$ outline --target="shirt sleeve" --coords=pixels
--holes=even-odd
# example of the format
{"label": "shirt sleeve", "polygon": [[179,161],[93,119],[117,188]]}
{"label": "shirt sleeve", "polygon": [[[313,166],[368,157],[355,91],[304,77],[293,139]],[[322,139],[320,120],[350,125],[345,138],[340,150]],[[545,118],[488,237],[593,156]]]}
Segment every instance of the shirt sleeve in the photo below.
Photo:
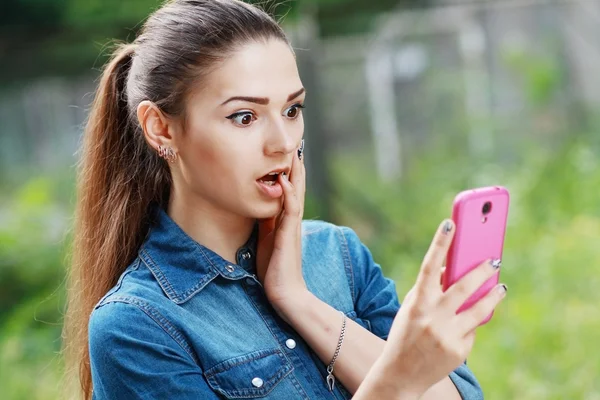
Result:
{"label": "shirt sleeve", "polygon": [[216,400],[218,398],[205,381],[202,371],[187,351],[183,349],[170,333],[141,308],[136,305],[122,302],[109,302],[95,309],[90,319],[89,328],[89,344],[94,400],[109,399],[113,400],[126,399],[158,399],[175,398],[184,400],[199,399]]}
{"label": "shirt sleeve", "polygon": [[393,321],[398,311],[400,306],[394,281],[384,276],[381,267],[375,263],[369,250],[360,240],[353,230],[346,227],[341,227],[347,248],[351,270],[354,305],[358,318],[368,321],[372,332],[379,337],[386,340]]}
{"label": "shirt sleeve", "polygon": [[474,375],[467,366],[465,362],[458,368],[449,375],[450,378],[456,387],[463,400],[483,400],[484,398],[481,386],[480,385]]}
{"label": "shirt sleeve", "polygon": [[[348,250],[352,273],[352,279],[351,286],[353,290],[355,309],[358,317],[369,322],[373,333],[386,341],[391,327],[400,306],[394,281],[384,276],[381,268],[373,259],[371,252],[360,240],[352,229],[345,227],[341,227]],[[483,393],[477,380],[464,362],[460,367],[451,373],[449,377],[455,385],[463,400],[483,400]]]}

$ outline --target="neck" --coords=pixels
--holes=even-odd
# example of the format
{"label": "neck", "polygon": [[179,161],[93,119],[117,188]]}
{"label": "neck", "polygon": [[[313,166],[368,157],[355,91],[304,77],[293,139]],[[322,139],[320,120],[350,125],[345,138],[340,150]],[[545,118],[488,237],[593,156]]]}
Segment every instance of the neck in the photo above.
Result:
{"label": "neck", "polygon": [[233,263],[237,263],[236,256],[237,250],[246,243],[251,234],[256,219],[248,218],[218,209],[207,202],[200,200],[182,202],[181,196],[172,196],[168,206],[167,213],[181,228],[185,233],[198,243],[213,251],[226,260]]}

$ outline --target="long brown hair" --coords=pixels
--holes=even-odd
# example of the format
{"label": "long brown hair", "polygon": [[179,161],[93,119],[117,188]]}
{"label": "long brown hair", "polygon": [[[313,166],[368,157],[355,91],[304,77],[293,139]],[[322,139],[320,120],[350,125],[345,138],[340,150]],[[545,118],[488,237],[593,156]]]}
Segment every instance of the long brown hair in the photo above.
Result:
{"label": "long brown hair", "polygon": [[89,115],[84,134],[77,183],[77,199],[72,261],[68,279],[68,304],[63,333],[66,361],[66,384],[69,390],[83,391],[84,399],[90,399],[92,394],[91,368],[88,346],[88,320],[94,306],[115,283],[125,269],[134,259],[149,229],[148,212],[153,203],[163,207],[167,205],[171,188],[171,177],[169,167],[146,142],[136,116],[137,106],[144,100],[151,100],[165,114],[185,121],[185,101],[193,87],[198,87],[214,64],[224,60],[239,47],[251,41],[278,39],[290,44],[280,26],[266,12],[237,0],[174,0],[166,3],[149,17],[133,43],[120,45],[104,68]]}

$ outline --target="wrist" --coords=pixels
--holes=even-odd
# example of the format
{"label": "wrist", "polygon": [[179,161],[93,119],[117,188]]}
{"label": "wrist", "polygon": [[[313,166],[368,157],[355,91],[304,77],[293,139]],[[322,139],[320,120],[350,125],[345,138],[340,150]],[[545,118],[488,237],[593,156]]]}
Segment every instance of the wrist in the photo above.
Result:
{"label": "wrist", "polygon": [[313,295],[305,286],[304,287],[300,287],[283,291],[286,295],[278,296],[273,296],[270,298],[267,296],[271,304],[280,317],[286,321],[287,323],[291,325],[293,321],[303,314],[298,311],[301,310],[306,310],[307,306],[310,302]]}
{"label": "wrist", "polygon": [[412,377],[404,369],[399,367],[397,362],[392,362],[386,358],[385,352],[377,360],[367,375],[364,382],[368,383],[369,391],[367,398],[379,398],[403,400],[417,400],[423,395],[424,391],[420,389]]}

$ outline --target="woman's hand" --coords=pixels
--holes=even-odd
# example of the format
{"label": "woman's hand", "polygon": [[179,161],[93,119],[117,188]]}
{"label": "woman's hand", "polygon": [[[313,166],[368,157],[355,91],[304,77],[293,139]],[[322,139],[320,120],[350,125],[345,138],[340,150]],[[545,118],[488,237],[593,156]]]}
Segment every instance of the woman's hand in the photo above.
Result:
{"label": "woman's hand", "polygon": [[443,293],[440,283],[440,270],[454,235],[454,224],[448,220],[440,226],[425,257],[416,283],[407,296],[393,322],[383,354],[378,361],[379,365],[375,370],[386,375],[380,378],[387,383],[396,382],[399,392],[411,394],[418,398],[422,394],[430,387],[448,375],[466,360],[474,344],[475,330],[478,326],[506,295],[506,285],[499,284],[469,309],[457,314],[458,308],[482,285],[498,271],[499,262],[487,261],[471,271]]}
{"label": "woman's hand", "polygon": [[304,207],[305,185],[305,166],[295,151],[289,178],[280,173],[277,180],[283,189],[282,209],[278,216],[264,220],[259,221],[259,235],[257,247],[257,272],[258,278],[263,284],[267,298],[281,317],[285,319],[283,309],[308,291],[302,273],[301,246],[301,225]]}

